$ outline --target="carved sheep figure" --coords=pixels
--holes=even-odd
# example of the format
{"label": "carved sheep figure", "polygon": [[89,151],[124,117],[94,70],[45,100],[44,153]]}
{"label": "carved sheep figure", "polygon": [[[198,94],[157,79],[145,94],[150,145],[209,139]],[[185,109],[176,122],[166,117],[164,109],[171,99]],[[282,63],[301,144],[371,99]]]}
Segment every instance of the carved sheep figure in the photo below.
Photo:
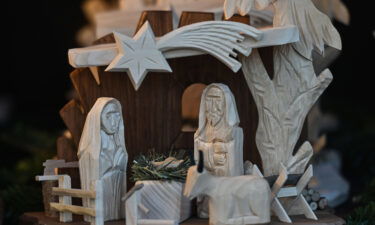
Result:
{"label": "carved sheep figure", "polygon": [[197,166],[193,166],[189,168],[184,193],[184,195],[192,199],[200,195],[206,195],[209,199],[209,225],[240,225],[266,223],[270,223],[270,213],[271,193],[268,182],[262,178],[255,176],[220,177],[209,174],[204,168],[203,152],[199,150],[199,162]]}

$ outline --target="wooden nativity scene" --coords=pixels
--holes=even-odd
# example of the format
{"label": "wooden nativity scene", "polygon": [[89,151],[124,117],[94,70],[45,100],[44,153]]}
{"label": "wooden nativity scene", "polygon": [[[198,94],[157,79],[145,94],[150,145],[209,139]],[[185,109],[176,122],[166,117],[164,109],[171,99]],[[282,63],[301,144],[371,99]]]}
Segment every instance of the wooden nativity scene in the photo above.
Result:
{"label": "wooden nativity scene", "polygon": [[[322,64],[326,58],[325,51],[339,51],[341,47],[340,36],[328,16],[320,12],[310,0],[225,0],[220,7],[221,14],[199,11],[181,11],[177,25],[174,21],[174,10],[145,10],[140,17],[133,37],[116,31],[96,40],[92,46],[68,50],[69,63],[75,68],[70,77],[77,95],[59,112],[69,131],[57,140],[57,160],[46,160],[44,174],[35,178],[42,183],[47,218],[35,224],[102,224],[151,225],[199,224],[222,225],[271,224],[344,224],[343,220],[325,211],[316,211],[304,194],[313,175],[313,169],[310,160],[313,155],[312,144],[306,140],[307,128],[306,118],[311,108],[333,80],[333,75]],[[254,27],[251,22],[261,11],[272,11],[273,21],[270,26]],[[319,208],[324,208],[326,203],[319,201]]]}

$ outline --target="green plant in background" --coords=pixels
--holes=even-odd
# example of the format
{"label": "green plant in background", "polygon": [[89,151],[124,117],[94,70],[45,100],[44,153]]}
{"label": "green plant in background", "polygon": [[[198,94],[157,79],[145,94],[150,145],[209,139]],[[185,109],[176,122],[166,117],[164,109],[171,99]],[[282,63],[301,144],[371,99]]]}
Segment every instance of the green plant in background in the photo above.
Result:
{"label": "green plant in background", "polygon": [[355,209],[353,213],[347,218],[347,225],[374,225],[375,223],[375,202],[371,202],[365,206]]}
{"label": "green plant in background", "polygon": [[19,123],[12,127],[1,129],[0,138],[0,148],[2,156],[0,166],[0,198],[3,202],[4,207],[3,218],[3,224],[9,225],[18,224],[18,219],[24,212],[31,211],[42,211],[43,209],[41,188],[41,184],[35,181],[35,175],[41,174],[43,171],[42,163],[47,159],[52,158],[56,153],[55,145],[57,133],[42,130]]}
{"label": "green plant in background", "polygon": [[[189,157],[184,153],[187,153],[183,150],[178,153],[176,152],[170,152],[169,154],[165,154],[157,153],[152,149],[147,155],[142,154],[137,157],[133,160],[132,171],[132,181],[153,180],[158,180],[177,181],[184,182],[186,178],[188,168],[193,164]],[[155,162],[161,162],[167,159],[173,159],[164,165],[160,166],[155,166]],[[178,166],[173,168],[169,167],[170,164],[176,162],[177,160],[181,162]]]}
{"label": "green plant in background", "polygon": [[360,203],[362,206],[355,209],[347,218],[347,225],[374,225],[375,223],[375,179],[373,179],[369,185],[367,187],[364,192],[360,197]]}

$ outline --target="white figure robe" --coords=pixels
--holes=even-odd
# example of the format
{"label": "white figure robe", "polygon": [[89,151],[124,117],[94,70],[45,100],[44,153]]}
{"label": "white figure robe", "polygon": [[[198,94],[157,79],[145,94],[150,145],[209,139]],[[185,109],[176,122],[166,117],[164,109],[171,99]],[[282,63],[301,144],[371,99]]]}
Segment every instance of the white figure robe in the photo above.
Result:
{"label": "white figure robe", "polygon": [[[110,103],[116,104],[122,115],[120,103],[116,99],[110,98],[99,98],[89,113],[87,117],[86,121],[80,142],[78,154],[81,183],[81,188],[85,190],[91,190],[95,181],[100,179],[102,181],[104,193],[103,200],[103,205],[104,221],[121,219],[125,217],[125,213],[124,204],[122,204],[121,199],[126,193],[126,170],[128,158],[125,145],[124,128],[122,116],[120,117],[118,132],[113,135],[107,135],[101,128],[101,114],[105,106]],[[83,198],[83,203],[84,207],[94,208],[91,201]],[[90,217],[85,216],[85,221],[90,222]]]}

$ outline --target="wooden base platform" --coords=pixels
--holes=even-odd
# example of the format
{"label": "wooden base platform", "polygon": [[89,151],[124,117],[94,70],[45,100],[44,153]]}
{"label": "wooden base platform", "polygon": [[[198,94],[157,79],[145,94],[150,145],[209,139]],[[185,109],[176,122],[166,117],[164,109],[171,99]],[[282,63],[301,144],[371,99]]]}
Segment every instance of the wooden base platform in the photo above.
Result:
{"label": "wooden base platform", "polygon": [[[64,223],[58,222],[58,218],[54,218],[46,217],[43,212],[30,212],[24,214],[20,219],[20,225],[88,225],[90,224],[82,221],[82,217],[74,217],[74,222],[68,223]],[[334,215],[327,212],[317,212],[318,221],[311,220],[307,219],[302,216],[295,216],[291,217],[293,221],[292,225],[345,225],[345,221],[342,219]],[[182,223],[181,225],[208,225],[208,220],[193,218]],[[106,225],[124,225],[126,221],[112,221],[104,223]],[[268,225],[285,225],[289,223],[283,223],[277,220],[277,218],[273,218],[271,223]]]}

